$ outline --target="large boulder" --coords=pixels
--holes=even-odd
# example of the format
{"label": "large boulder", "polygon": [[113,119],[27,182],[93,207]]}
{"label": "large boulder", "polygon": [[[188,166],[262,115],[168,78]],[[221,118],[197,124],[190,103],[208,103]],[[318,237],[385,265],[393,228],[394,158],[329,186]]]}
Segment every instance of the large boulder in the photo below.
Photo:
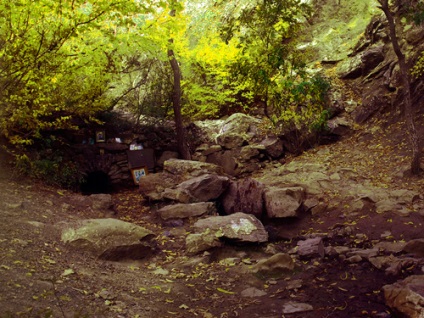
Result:
{"label": "large boulder", "polygon": [[222,125],[220,130],[220,134],[232,133],[241,135],[245,134],[249,136],[254,136],[258,130],[258,126],[261,124],[261,120],[241,113],[235,113],[226,119]]}
{"label": "large boulder", "polygon": [[217,238],[225,238],[243,242],[266,242],[268,239],[268,234],[263,225],[257,218],[252,215],[239,212],[226,216],[214,216],[199,220],[193,225],[197,233],[202,233],[209,229]]}
{"label": "large boulder", "polygon": [[204,175],[190,179],[181,183],[177,186],[177,190],[182,193],[185,193],[189,195],[191,199],[191,202],[205,202],[217,199],[225,191],[228,186],[230,181],[228,177],[216,175],[217,174],[208,174]]}
{"label": "large boulder", "polygon": [[172,219],[179,218],[177,219],[186,218],[199,216],[206,215],[213,215],[217,213],[217,210],[215,204],[211,202],[199,202],[201,203],[183,204],[178,204],[166,206],[158,210],[160,217],[164,220]]}
{"label": "large boulder", "polygon": [[186,160],[172,159],[164,162],[164,171],[165,171],[173,175],[184,176],[186,179],[199,176],[206,174],[214,174],[223,175],[224,173],[223,169],[219,166],[214,164],[202,162]]}
{"label": "large boulder", "polygon": [[153,233],[149,230],[137,225],[123,221],[111,218],[105,219],[94,219],[80,220],[75,222],[60,224],[62,229],[61,240],[65,243],[80,250],[86,250],[101,258],[111,260],[118,260],[127,258],[132,259],[141,259],[151,253],[151,247],[141,243],[141,240],[153,236]]}
{"label": "large boulder", "polygon": [[401,313],[407,317],[412,318],[420,318],[424,317],[424,275],[414,275],[390,285],[385,285],[383,288],[385,299],[388,306],[396,311]]}
{"label": "large boulder", "polygon": [[264,203],[263,199],[264,185],[256,180],[249,178],[238,181],[231,182],[227,190],[223,195],[221,202],[224,210],[226,214],[232,214],[238,212],[242,212],[247,214],[251,214],[258,218],[262,217],[264,210]]}
{"label": "large boulder", "polygon": [[268,187],[264,193],[264,198],[266,209],[267,216],[270,218],[279,218],[294,217],[298,216],[299,209],[304,199],[304,189],[301,187],[290,187],[284,188],[272,187]]}

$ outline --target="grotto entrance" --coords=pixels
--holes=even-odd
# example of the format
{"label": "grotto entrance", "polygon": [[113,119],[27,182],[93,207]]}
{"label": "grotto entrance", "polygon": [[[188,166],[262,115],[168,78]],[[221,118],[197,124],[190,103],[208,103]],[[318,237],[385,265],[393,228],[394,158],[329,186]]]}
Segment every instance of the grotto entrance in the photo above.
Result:
{"label": "grotto entrance", "polygon": [[103,171],[98,170],[87,173],[84,181],[80,185],[80,189],[83,195],[97,194],[104,193],[112,193],[113,189],[109,175]]}

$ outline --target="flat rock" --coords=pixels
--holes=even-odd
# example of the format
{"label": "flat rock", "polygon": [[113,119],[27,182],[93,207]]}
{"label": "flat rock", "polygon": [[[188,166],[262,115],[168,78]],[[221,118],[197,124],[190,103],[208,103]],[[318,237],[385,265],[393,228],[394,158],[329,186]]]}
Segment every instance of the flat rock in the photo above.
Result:
{"label": "flat rock", "polygon": [[239,212],[226,216],[214,216],[196,221],[194,225],[196,232],[203,232],[209,228],[217,237],[224,237],[226,238],[244,242],[266,242],[268,239],[268,234],[263,225],[257,218],[252,215]]}
{"label": "flat rock", "polygon": [[[104,219],[93,219],[81,220],[70,223],[62,223],[58,225],[62,230],[61,240],[73,247],[89,251],[100,257],[101,255],[108,256],[107,258],[113,260],[118,260],[114,258],[143,258],[143,253],[148,251],[142,245],[140,241],[148,236],[154,235],[151,231],[140,226],[119,220],[110,218]],[[113,255],[116,250],[116,257]]]}
{"label": "flat rock", "polygon": [[305,303],[292,302],[288,302],[283,305],[283,314],[287,314],[304,312],[311,311],[313,310],[313,306],[309,304]]}
{"label": "flat rock", "polygon": [[193,255],[208,250],[212,248],[221,246],[222,244],[218,237],[208,229],[201,233],[188,234],[185,241],[186,245],[186,249],[187,253]]}
{"label": "flat rock", "polygon": [[224,176],[220,176],[215,174],[205,174],[185,181],[181,183],[177,186],[178,191],[180,192],[189,194],[192,199],[192,202],[205,202],[216,199],[225,191],[229,184],[229,178]]}
{"label": "flat rock", "polygon": [[199,202],[201,203],[182,204],[178,204],[166,206],[162,208],[157,211],[162,219],[165,220],[177,218],[179,219],[192,217],[199,216],[207,214],[209,215],[213,215],[217,213],[217,210],[215,204],[211,202]]}
{"label": "flat rock", "polygon": [[292,271],[295,265],[293,259],[289,254],[283,253],[277,253],[269,258],[261,260],[254,266],[252,268],[252,273],[272,273],[284,271]]}
{"label": "flat rock", "polygon": [[202,162],[186,160],[175,159],[171,159],[164,162],[164,170],[169,173],[175,175],[182,176],[186,176],[186,180],[188,175],[191,177],[195,177],[200,176],[206,174],[213,174],[213,173],[221,175],[223,174],[223,169],[219,166],[214,164]]}
{"label": "flat rock", "polygon": [[254,287],[250,287],[242,291],[241,294],[242,297],[247,297],[251,298],[260,297],[267,295],[267,294],[265,291],[258,289]]}
{"label": "flat rock", "polygon": [[390,285],[385,285],[383,288],[386,304],[391,308],[410,318],[420,318],[424,317],[424,275],[414,275]]}

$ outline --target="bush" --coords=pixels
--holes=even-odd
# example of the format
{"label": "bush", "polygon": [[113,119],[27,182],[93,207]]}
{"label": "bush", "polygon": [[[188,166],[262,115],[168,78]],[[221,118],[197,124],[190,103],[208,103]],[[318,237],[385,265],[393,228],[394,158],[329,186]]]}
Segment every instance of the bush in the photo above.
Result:
{"label": "bush", "polygon": [[47,184],[69,189],[77,189],[79,185],[83,182],[83,176],[78,166],[75,162],[64,160],[62,156],[58,155],[54,155],[49,158],[45,158],[32,160],[25,154],[16,156],[15,167],[18,173],[33,178],[41,180]]}

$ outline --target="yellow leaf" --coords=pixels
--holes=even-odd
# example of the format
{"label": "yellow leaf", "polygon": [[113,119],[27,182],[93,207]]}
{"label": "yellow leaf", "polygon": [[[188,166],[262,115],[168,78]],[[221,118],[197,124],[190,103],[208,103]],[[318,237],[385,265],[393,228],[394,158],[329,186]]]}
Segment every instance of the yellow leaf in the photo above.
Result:
{"label": "yellow leaf", "polygon": [[234,294],[236,293],[223,289],[218,287],[217,290],[220,292],[227,294]]}

